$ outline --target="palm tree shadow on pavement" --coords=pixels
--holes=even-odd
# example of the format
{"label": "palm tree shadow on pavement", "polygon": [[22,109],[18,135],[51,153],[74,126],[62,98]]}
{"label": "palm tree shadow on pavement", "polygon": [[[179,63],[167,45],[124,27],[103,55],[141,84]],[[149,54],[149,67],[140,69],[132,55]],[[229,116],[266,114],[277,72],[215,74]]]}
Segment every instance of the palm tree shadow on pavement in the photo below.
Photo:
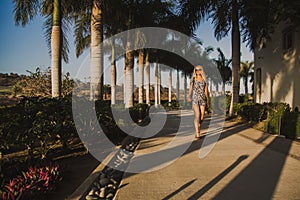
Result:
{"label": "palm tree shadow on pavement", "polygon": [[242,172],[238,175],[221,191],[212,199],[272,199],[282,171],[286,161],[287,156],[291,147],[292,141],[288,142],[281,150],[282,153],[279,153],[272,150],[281,143],[281,138],[277,137],[248,165]]}
{"label": "palm tree shadow on pavement", "polygon": [[167,200],[171,198],[177,194],[181,191],[193,184],[196,180],[197,179],[194,179],[186,183],[179,188],[175,191],[163,198],[162,200]]}
{"label": "palm tree shadow on pavement", "polygon": [[227,168],[220,174],[215,178],[208,183],[198,191],[192,195],[188,198],[189,200],[198,199],[215,185],[223,178],[228,174],[237,166],[244,160],[248,158],[248,155],[242,155],[231,165]]}

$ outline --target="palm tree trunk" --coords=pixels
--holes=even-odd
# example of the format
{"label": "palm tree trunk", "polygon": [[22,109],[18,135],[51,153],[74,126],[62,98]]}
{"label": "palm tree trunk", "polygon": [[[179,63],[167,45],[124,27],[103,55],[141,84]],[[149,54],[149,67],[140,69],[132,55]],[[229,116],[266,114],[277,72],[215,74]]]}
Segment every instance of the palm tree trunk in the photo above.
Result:
{"label": "palm tree trunk", "polygon": [[133,74],[134,56],[134,52],[129,50],[131,49],[131,42],[129,39],[127,42],[125,57],[125,68],[126,80],[125,84],[126,92],[126,97],[125,108],[129,108],[133,106],[134,100],[134,85]]}
{"label": "palm tree trunk", "polygon": [[160,106],[161,102],[161,67],[158,63],[158,103]]}
{"label": "palm tree trunk", "polygon": [[139,63],[139,103],[143,103],[143,94],[144,78],[144,52],[145,51],[141,50],[139,52],[139,59],[138,57],[139,61],[138,61]]}
{"label": "palm tree trunk", "polygon": [[[126,100],[127,96],[126,95],[126,79],[127,81],[126,76],[126,67],[124,67],[124,76],[123,81],[124,79],[123,88],[123,98],[124,104],[126,104]],[[126,66],[126,60],[124,56],[124,66]]]}
{"label": "palm tree trunk", "polygon": [[146,102],[149,106],[150,104],[150,70],[149,57],[149,53],[147,50],[146,55],[146,62],[145,69],[146,75],[145,79],[146,91]]}
{"label": "palm tree trunk", "polygon": [[116,69],[115,52],[115,44],[113,39],[112,41],[112,51],[111,55],[112,53],[111,62],[111,105],[114,105],[116,102]]}
{"label": "palm tree trunk", "polygon": [[91,67],[90,71],[91,75],[90,94],[90,99],[93,100],[102,100],[103,98],[103,60],[101,43],[103,40],[103,29],[102,18],[101,1],[98,1],[94,0],[93,3],[91,21],[91,34],[90,59]]}
{"label": "palm tree trunk", "polygon": [[[125,108],[128,108],[133,107],[134,103],[134,76],[133,72],[134,62],[134,53],[135,52],[131,51],[132,44],[134,40],[133,39],[134,36],[127,33],[126,51],[125,56],[125,81]],[[127,24],[127,28],[130,29],[131,29],[133,24],[134,24],[133,12],[134,12],[130,7],[128,15],[129,13]],[[133,4],[133,1],[131,0],[131,4]]]}
{"label": "palm tree trunk", "polygon": [[154,104],[157,108],[158,102],[158,62],[156,62],[155,69],[155,85],[154,90],[155,96],[154,94],[155,98],[155,102],[154,100],[155,103]]}
{"label": "palm tree trunk", "polygon": [[176,87],[176,98],[179,103],[180,98],[180,94],[179,83],[179,70],[177,67],[177,72]]}
{"label": "palm tree trunk", "polygon": [[225,95],[225,87],[226,83],[225,82],[221,83],[223,84],[222,87],[222,94]]}
{"label": "palm tree trunk", "polygon": [[239,20],[237,4],[236,0],[233,0],[233,5],[232,28],[232,95],[229,113],[230,116],[234,114],[233,111],[233,107],[234,103],[238,103],[239,101],[239,84],[240,78],[239,78],[240,58],[240,39]]}
{"label": "palm tree trunk", "polygon": [[169,85],[168,96],[168,100],[170,104],[172,100],[172,70],[170,67],[169,76]]}
{"label": "palm tree trunk", "polygon": [[53,12],[53,21],[51,37],[51,45],[52,67],[51,72],[52,92],[52,97],[60,97],[61,95],[61,66],[61,56],[62,42],[62,38],[61,33],[62,35],[61,26],[61,9],[60,11],[61,4],[60,0],[56,0],[54,1]]}
{"label": "palm tree trunk", "polygon": [[247,97],[248,93],[248,77],[245,77],[244,84],[245,90],[245,94]]}
{"label": "palm tree trunk", "polygon": [[187,100],[187,75],[185,71],[184,73],[184,106],[186,104]]}

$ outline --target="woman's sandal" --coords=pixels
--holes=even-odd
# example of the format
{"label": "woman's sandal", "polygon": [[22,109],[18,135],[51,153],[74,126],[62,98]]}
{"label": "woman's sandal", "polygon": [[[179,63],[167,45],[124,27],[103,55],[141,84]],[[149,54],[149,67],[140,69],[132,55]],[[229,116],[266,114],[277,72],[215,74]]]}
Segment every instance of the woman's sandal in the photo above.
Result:
{"label": "woman's sandal", "polygon": [[199,136],[196,135],[195,138],[197,140],[201,139],[201,135]]}

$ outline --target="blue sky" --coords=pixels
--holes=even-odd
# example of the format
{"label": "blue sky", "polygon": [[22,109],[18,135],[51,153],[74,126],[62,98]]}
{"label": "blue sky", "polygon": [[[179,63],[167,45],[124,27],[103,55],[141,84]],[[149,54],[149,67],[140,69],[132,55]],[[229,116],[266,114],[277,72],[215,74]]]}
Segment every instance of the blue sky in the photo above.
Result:
{"label": "blue sky", "polygon": [[[26,70],[34,71],[37,67],[46,68],[51,65],[51,62],[43,32],[43,25],[44,19],[37,15],[31,22],[24,27],[20,26],[16,26],[14,22],[13,5],[11,0],[0,0],[0,24],[2,28],[0,35],[0,73],[8,73],[12,72],[22,74],[27,74]],[[218,42],[214,37],[213,33],[212,26],[209,22],[203,22],[197,30],[197,36],[202,39],[204,47],[208,46],[212,46],[215,48],[220,47],[227,58],[231,58],[231,43],[230,36],[225,38]],[[79,68],[84,62],[87,63],[86,59],[88,55],[89,50],[86,50],[85,53],[78,58],[76,58],[74,50],[74,38],[72,37],[73,33],[69,33],[70,52],[69,57],[69,63],[67,64],[63,62],[63,72],[70,72],[72,76],[75,76]],[[242,54],[241,61],[253,60],[253,55],[243,43],[241,50]],[[211,57],[215,58],[218,54],[217,53],[212,53]]]}

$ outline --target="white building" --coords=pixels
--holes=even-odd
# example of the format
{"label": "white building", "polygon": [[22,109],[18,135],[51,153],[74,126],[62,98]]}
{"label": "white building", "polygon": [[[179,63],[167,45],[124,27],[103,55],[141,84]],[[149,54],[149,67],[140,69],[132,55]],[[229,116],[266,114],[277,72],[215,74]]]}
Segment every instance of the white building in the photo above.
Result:
{"label": "white building", "polygon": [[254,101],[258,103],[271,102],[285,102],[289,104],[293,110],[296,107],[300,108],[300,27],[296,30],[292,31],[289,27],[282,23],[278,27],[272,36],[270,42],[266,43],[265,47],[254,50],[255,74]]}

